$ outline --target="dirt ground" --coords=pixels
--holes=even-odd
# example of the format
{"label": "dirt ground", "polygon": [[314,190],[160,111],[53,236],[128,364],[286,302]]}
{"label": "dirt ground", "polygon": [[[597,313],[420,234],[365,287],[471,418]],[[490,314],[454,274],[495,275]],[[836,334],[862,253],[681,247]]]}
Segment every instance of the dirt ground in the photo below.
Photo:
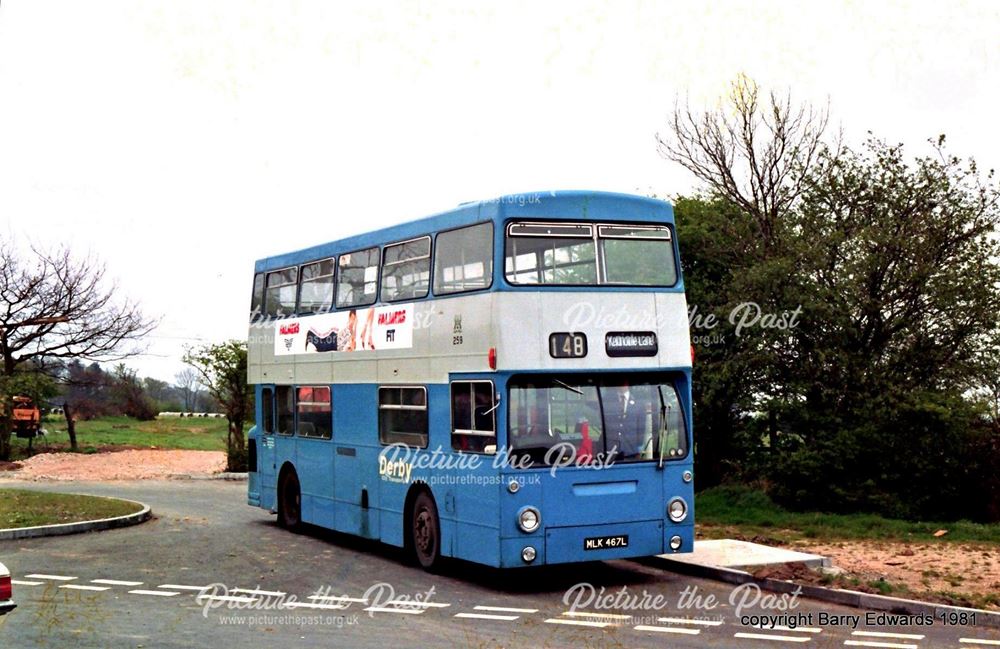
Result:
{"label": "dirt ground", "polygon": [[226,456],[224,452],[210,451],[132,449],[106,453],[81,454],[75,453],[43,453],[22,461],[0,465],[0,477],[30,480],[52,480],[61,481],[84,480],[126,480],[167,478],[180,476],[213,474],[224,471],[226,464]]}
{"label": "dirt ground", "polygon": [[[985,602],[981,599],[1000,594],[1000,547],[991,544],[951,543],[943,541],[932,543],[916,543],[881,541],[849,541],[833,543],[798,543],[793,549],[830,557],[834,566],[844,569],[864,585],[882,579],[892,586],[904,586],[909,592],[888,592],[889,595],[917,599],[927,599],[961,605],[973,604],[1000,611],[1000,602]],[[841,583],[842,587],[851,589],[851,585]],[[873,588],[863,588],[875,592]]]}

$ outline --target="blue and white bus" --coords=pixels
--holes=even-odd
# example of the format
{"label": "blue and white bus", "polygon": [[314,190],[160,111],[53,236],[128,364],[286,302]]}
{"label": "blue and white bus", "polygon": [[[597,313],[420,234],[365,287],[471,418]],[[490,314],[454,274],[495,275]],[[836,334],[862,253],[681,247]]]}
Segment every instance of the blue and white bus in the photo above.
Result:
{"label": "blue and white bus", "polygon": [[256,261],[249,338],[249,382],[255,386],[257,425],[249,432],[249,503],[277,514],[280,525],[293,530],[306,523],[407,548],[426,569],[448,556],[501,568],[690,552],[693,544],[691,357],[687,310],[672,209],[668,202],[621,194],[574,191],[515,195],[464,205],[440,215]]}

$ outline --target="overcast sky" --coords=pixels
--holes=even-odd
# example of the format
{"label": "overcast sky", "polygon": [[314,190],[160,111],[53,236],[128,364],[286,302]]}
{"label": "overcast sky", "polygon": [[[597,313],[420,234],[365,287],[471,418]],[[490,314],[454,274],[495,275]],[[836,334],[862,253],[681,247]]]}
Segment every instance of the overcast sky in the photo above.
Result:
{"label": "overcast sky", "polygon": [[975,156],[984,168],[1000,164],[1000,2],[574,2],[543,8],[541,3],[386,3],[153,1],[106,2],[3,0],[0,10],[0,236],[42,244],[69,243],[82,254],[92,252],[104,260],[123,291],[163,320],[145,355],[131,361],[141,374],[173,381],[184,345],[245,336],[253,260],[451,208],[460,202],[538,189],[595,189],[673,195],[696,187],[689,174],[657,156],[655,140],[678,96],[700,106],[713,106],[737,74],[746,73],[766,88],[790,89],[794,99],[829,104],[849,141],[859,142],[868,130],[919,153],[926,138],[947,132],[952,152]]}

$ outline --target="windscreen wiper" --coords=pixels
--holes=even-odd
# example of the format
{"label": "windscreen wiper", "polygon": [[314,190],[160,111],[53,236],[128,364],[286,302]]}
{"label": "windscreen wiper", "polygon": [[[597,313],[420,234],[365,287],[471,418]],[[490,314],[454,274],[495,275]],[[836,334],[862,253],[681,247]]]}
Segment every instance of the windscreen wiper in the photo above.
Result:
{"label": "windscreen wiper", "polygon": [[582,391],[559,380],[553,378],[553,383],[562,387],[581,396],[584,394]]}

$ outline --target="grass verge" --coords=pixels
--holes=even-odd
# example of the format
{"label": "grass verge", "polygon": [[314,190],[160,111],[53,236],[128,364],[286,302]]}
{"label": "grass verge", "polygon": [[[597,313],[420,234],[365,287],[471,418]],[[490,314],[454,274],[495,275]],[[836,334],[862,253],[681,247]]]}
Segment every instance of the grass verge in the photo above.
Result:
{"label": "grass verge", "polygon": [[[126,417],[107,417],[88,421],[80,421],[76,423],[78,445],[81,452],[92,453],[111,447],[128,448],[150,448],[196,450],[226,451],[227,421],[222,418],[161,418],[151,421],[140,421]],[[48,416],[43,424],[48,434],[32,440],[33,453],[66,451],[70,448],[65,419]],[[14,460],[28,457],[28,440],[11,438]]]}
{"label": "grass verge", "polygon": [[[1000,524],[982,524],[965,521],[941,522],[890,519],[871,514],[834,514],[818,512],[794,512],[777,505],[763,492],[740,486],[721,486],[702,491],[696,495],[695,517],[700,535],[706,538],[742,538],[789,543],[797,541],[882,540],[933,542],[967,542],[1000,543]],[[933,536],[938,530],[947,530],[947,534],[940,537]]]}
{"label": "grass verge", "polygon": [[141,510],[141,506],[136,503],[110,498],[91,496],[64,494],[5,488],[0,490],[0,529],[20,528],[44,525],[69,523],[115,517],[135,513]]}

